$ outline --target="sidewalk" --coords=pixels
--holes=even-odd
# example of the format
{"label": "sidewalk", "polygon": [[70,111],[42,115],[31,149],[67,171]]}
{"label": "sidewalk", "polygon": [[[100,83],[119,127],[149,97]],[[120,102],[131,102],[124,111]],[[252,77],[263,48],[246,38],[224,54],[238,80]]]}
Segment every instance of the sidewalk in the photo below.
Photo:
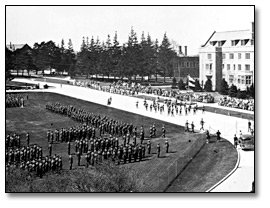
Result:
{"label": "sidewalk", "polygon": [[[55,86],[55,88],[41,91],[47,92],[51,92],[65,95],[103,105],[107,105],[107,99],[112,96],[112,103],[110,107],[126,111],[161,120],[183,126],[184,126],[187,119],[189,122],[194,121],[196,131],[200,128],[200,121],[202,117],[205,122],[205,129],[209,129],[213,135],[218,129],[221,133],[221,137],[222,137],[233,143],[234,134],[238,134],[241,129],[243,133],[247,131],[247,124],[248,120],[229,116],[206,112],[204,114],[200,111],[195,114],[183,115],[168,116],[166,112],[166,107],[164,113],[146,111],[143,105],[143,99],[115,94],[94,90],[87,88],[68,85],[62,85],[62,88],[57,84],[50,83],[50,86]],[[250,192],[252,181],[254,181],[254,151],[247,152],[240,150],[240,162],[239,166],[231,176],[212,191],[213,192]],[[139,107],[136,109],[136,101],[139,101]],[[28,89],[23,91],[28,92]],[[27,80],[21,80],[24,82]]]}

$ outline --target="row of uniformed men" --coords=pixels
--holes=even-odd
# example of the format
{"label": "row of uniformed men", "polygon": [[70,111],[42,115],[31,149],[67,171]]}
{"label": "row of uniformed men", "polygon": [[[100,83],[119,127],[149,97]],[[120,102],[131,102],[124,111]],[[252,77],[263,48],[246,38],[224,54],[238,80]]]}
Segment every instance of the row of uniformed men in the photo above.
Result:
{"label": "row of uniformed men", "polygon": [[130,134],[136,134],[137,127],[132,124],[132,123],[128,124],[115,120],[109,118],[105,116],[98,115],[85,111],[81,109],[76,109],[75,107],[71,106],[66,106],[62,105],[59,103],[47,103],[46,105],[46,109],[50,110],[52,112],[59,113],[59,110],[56,109],[60,108],[64,110],[60,110],[61,114],[68,116],[77,121],[82,123],[86,123],[87,125],[91,125],[100,130],[100,134],[104,134],[105,132],[114,135],[121,135],[129,133]]}
{"label": "row of uniformed men", "polygon": [[7,148],[6,151],[6,163],[12,163],[19,164],[20,162],[24,162],[35,159],[42,158],[43,154],[42,147],[39,146],[35,144],[33,146],[29,146],[20,148]]}
{"label": "row of uniformed men", "polygon": [[19,107],[23,106],[24,104],[24,99],[23,95],[19,94],[6,94],[6,108]]}
{"label": "row of uniformed men", "polygon": [[[110,147],[107,151],[107,149],[95,151],[88,150],[84,157],[85,157],[85,164],[87,168],[90,165],[94,166],[95,164],[100,163],[105,160],[110,159],[120,165],[122,163],[133,162],[140,161],[144,158],[145,158],[146,152],[146,147],[147,149],[147,154],[150,155],[151,153],[151,143],[149,139],[148,141],[145,148],[145,144],[135,145],[125,145],[127,146],[122,145],[121,144],[119,148],[117,147],[114,148]],[[78,152],[77,152],[77,158],[78,166],[82,165],[81,164],[82,153]],[[159,142],[157,145],[157,157],[160,157],[161,148]],[[69,156],[70,169],[72,169],[73,162],[73,158],[71,154]],[[167,139],[165,142],[166,153],[170,152],[169,151],[169,143]]]}

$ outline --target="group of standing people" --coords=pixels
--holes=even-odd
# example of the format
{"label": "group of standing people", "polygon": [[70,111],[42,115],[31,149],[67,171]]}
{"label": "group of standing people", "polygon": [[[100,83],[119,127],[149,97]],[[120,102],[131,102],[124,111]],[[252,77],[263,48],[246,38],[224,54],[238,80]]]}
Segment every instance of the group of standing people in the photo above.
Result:
{"label": "group of standing people", "polygon": [[29,99],[28,98],[28,95],[26,95],[26,98],[21,94],[14,93],[10,94],[11,93],[7,94],[6,95],[6,108],[21,107],[25,106],[24,105],[25,99]]}

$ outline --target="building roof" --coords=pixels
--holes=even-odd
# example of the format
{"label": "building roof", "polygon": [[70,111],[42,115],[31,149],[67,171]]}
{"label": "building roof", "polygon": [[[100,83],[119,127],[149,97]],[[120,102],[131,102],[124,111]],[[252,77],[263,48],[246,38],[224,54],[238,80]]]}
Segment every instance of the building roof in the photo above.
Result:
{"label": "building roof", "polygon": [[217,32],[215,33],[210,40],[210,41],[214,41],[231,40],[239,40],[250,39],[252,38],[251,31],[249,30],[240,30],[238,31],[233,31]]}
{"label": "building roof", "polygon": [[204,47],[211,44],[209,43],[215,43],[210,45],[219,46],[218,45],[217,42],[223,42],[222,45],[223,46],[230,46],[232,40],[248,40],[252,39],[252,34],[251,30],[238,30],[234,31],[230,31],[218,32],[214,32],[207,41],[202,47]]}

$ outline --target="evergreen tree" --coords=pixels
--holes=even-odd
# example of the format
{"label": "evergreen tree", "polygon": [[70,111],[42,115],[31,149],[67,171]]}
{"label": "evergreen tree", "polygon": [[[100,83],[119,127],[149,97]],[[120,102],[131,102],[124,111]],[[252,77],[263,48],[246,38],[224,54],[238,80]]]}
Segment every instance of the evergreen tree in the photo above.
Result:
{"label": "evergreen tree", "polygon": [[236,97],[238,92],[237,89],[237,87],[236,86],[232,84],[229,89],[228,94],[230,97]]}
{"label": "evergreen tree", "polygon": [[13,59],[14,61],[13,57],[14,57],[12,50],[11,52],[6,46],[5,48],[5,78],[8,79],[11,77],[11,70],[13,70],[14,66]]}
{"label": "evergreen tree", "polygon": [[211,79],[208,79],[205,84],[204,89],[206,92],[212,92],[212,83]]}
{"label": "evergreen tree", "polygon": [[228,95],[229,88],[227,83],[225,79],[223,78],[220,84],[220,89],[219,93],[223,95]]}
{"label": "evergreen tree", "polygon": [[247,97],[247,92],[246,91],[242,91],[238,90],[236,97],[240,99],[246,99]]}
{"label": "evergreen tree", "polygon": [[176,78],[174,77],[173,76],[172,83],[172,88],[175,88],[177,84],[176,82]]}
{"label": "evergreen tree", "polygon": [[194,86],[194,91],[202,91],[202,89],[198,79],[195,79],[195,84],[194,82],[195,88]]}
{"label": "evergreen tree", "polygon": [[161,68],[164,79],[164,83],[165,83],[165,79],[166,75],[169,76],[173,75],[172,74],[173,68],[173,59],[175,54],[174,53],[172,50],[171,45],[167,36],[166,33],[165,33],[161,44],[159,48],[159,61],[158,59]]}
{"label": "evergreen tree", "polygon": [[179,90],[186,90],[186,86],[181,78],[178,83],[178,86]]}
{"label": "evergreen tree", "polygon": [[157,81],[157,75],[160,74],[161,70],[161,68],[159,62],[159,46],[158,39],[156,39],[153,49],[154,53],[153,51],[153,65],[155,76],[156,81],[155,79],[156,83]]}
{"label": "evergreen tree", "polygon": [[255,98],[255,88],[253,83],[252,83],[249,89],[250,93],[249,95],[253,98]]}
{"label": "evergreen tree", "polygon": [[112,52],[111,51],[112,55],[112,66],[111,64],[112,68],[112,71],[115,77],[116,73],[117,74],[119,75],[119,71],[121,66],[120,65],[120,64],[122,60],[121,53],[121,46],[120,48],[119,43],[117,35],[117,31],[116,30],[115,35],[113,39]]}

